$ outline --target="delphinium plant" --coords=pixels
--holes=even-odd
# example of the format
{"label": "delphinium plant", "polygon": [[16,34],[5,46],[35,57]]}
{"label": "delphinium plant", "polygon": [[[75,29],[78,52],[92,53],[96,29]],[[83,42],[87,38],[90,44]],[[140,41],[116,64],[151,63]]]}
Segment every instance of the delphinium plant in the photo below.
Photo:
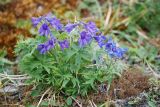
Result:
{"label": "delphinium plant", "polygon": [[101,84],[104,82],[108,82],[109,85],[113,79],[118,75],[120,75],[124,68],[124,64],[121,60],[128,49],[119,47],[117,43],[113,41],[111,37],[107,36],[104,36],[102,32],[97,28],[95,23],[91,21],[90,22],[76,21],[73,23],[68,22],[68,23],[64,25],[53,15],[50,13],[40,17],[33,17],[32,22],[33,26],[38,29],[37,36],[34,38],[30,38],[25,40],[21,40],[17,43],[16,47],[15,52],[19,58],[19,70],[31,76],[31,82],[36,84],[38,88],[39,87],[52,87],[55,93],[63,92],[67,95],[79,95],[86,96],[89,92],[98,90],[97,85]]}

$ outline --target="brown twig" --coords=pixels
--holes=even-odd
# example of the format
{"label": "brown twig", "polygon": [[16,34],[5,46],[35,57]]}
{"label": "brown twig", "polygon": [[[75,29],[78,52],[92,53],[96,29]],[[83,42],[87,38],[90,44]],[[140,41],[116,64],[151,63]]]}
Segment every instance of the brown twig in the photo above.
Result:
{"label": "brown twig", "polygon": [[147,66],[148,66],[152,74],[156,79],[160,79],[160,74],[157,74],[152,68],[148,62],[147,61]]}
{"label": "brown twig", "polygon": [[71,95],[71,97],[76,103],[79,107],[82,107],[82,104],[79,103],[78,100],[77,100],[73,97]]}
{"label": "brown twig", "polygon": [[97,107],[95,103],[94,104],[93,100],[91,101],[90,99],[89,102],[91,106],[92,107]]}
{"label": "brown twig", "polygon": [[44,96],[49,92],[51,88],[48,88],[44,93],[41,98],[39,102],[38,103],[37,107],[39,107],[42,101]]}

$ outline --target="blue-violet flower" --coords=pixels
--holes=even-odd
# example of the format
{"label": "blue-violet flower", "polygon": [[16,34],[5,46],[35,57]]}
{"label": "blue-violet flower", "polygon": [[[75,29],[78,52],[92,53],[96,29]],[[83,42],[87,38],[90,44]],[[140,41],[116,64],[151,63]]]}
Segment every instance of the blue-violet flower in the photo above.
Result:
{"label": "blue-violet flower", "polygon": [[125,53],[127,50],[128,49],[118,47],[116,43],[110,38],[106,43],[105,45],[105,49],[110,57],[122,58]]}
{"label": "blue-violet flower", "polygon": [[68,34],[69,33],[79,24],[74,24],[69,23],[65,26],[65,30]]}
{"label": "blue-violet flower", "polygon": [[44,24],[43,23],[39,29],[39,34],[42,36],[47,36],[51,33],[50,30],[49,26],[45,23]]}
{"label": "blue-violet flower", "polygon": [[37,17],[39,18],[33,17],[32,16],[31,21],[34,27],[35,27],[41,22],[42,18],[43,17]]}
{"label": "blue-violet flower", "polygon": [[87,33],[89,32],[83,31],[80,33],[80,38],[78,40],[80,47],[84,47],[85,46],[91,42],[92,38],[90,34]]}
{"label": "blue-violet flower", "polygon": [[107,39],[106,37],[102,35],[97,35],[99,36],[94,36],[94,38],[100,47],[101,48],[104,46]]}
{"label": "blue-violet flower", "polygon": [[69,48],[69,42],[66,40],[62,40],[64,41],[60,41],[58,42],[62,50],[66,49],[64,48]]}
{"label": "blue-violet flower", "polygon": [[56,39],[54,38],[49,39],[46,43],[46,47],[47,51],[48,51],[53,48],[55,47]]}
{"label": "blue-violet flower", "polygon": [[96,34],[99,30],[96,26],[97,25],[93,22],[91,21],[86,24],[84,26],[86,30],[87,31],[92,34]]}
{"label": "blue-violet flower", "polygon": [[60,20],[55,17],[48,19],[48,21],[51,25],[51,26],[57,30],[61,31],[63,26],[60,21]]}
{"label": "blue-violet flower", "polygon": [[47,52],[46,45],[47,44],[39,44],[37,48],[41,54],[45,54]]}

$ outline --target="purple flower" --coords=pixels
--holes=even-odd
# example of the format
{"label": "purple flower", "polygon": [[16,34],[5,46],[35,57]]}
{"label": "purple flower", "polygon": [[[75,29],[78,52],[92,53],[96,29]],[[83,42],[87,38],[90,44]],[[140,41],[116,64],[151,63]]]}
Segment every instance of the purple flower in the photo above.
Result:
{"label": "purple flower", "polygon": [[78,40],[80,47],[84,47],[85,46],[91,42],[92,38],[90,35],[90,33],[89,35],[86,31],[82,31],[80,34],[80,38]]}
{"label": "purple flower", "polygon": [[60,41],[58,42],[62,50],[66,49],[64,48],[69,48],[69,42],[66,40],[62,40],[64,41]]}
{"label": "purple flower", "polygon": [[41,22],[42,18],[43,17],[37,17],[39,18],[33,17],[32,16],[31,20],[34,27],[35,27]]}
{"label": "purple flower", "polygon": [[42,24],[39,30],[39,34],[42,36],[47,36],[51,33],[49,27],[45,22],[44,24]]}
{"label": "purple flower", "polygon": [[113,51],[116,47],[116,43],[110,38],[106,43],[105,45],[105,49],[109,51],[112,51],[113,48]]}
{"label": "purple flower", "polygon": [[99,30],[96,26],[97,25],[93,22],[91,21],[86,24],[84,26],[86,30],[87,31],[92,34],[96,34]]}
{"label": "purple flower", "polygon": [[74,24],[68,23],[65,27],[65,31],[69,33],[79,24]]}
{"label": "purple flower", "polygon": [[60,20],[55,17],[51,18],[48,18],[48,22],[52,25],[51,26],[57,30],[61,31],[63,26],[60,21]]}
{"label": "purple flower", "polygon": [[101,48],[104,46],[107,39],[105,36],[101,35],[97,36],[94,36],[94,38],[98,44]]}
{"label": "purple flower", "polygon": [[62,30],[62,25],[59,19],[57,19],[51,12],[49,13],[48,14],[43,16],[44,20],[48,21],[51,25],[51,26],[57,30]]}
{"label": "purple flower", "polygon": [[113,58],[114,57],[118,58],[122,58],[126,52],[127,50],[128,49],[124,48],[117,47],[116,43],[111,39],[109,39],[107,43],[105,45],[105,49],[107,52],[109,56]]}
{"label": "purple flower", "polygon": [[51,49],[55,47],[56,39],[54,38],[49,39],[46,43],[43,44],[39,44],[37,48],[40,52],[42,54],[44,54]]}
{"label": "purple flower", "polygon": [[44,20],[51,21],[54,17],[52,13],[51,12],[43,16]]}
{"label": "purple flower", "polygon": [[55,47],[56,39],[54,38],[49,39],[46,43],[46,47],[47,51],[48,51],[53,48]]}
{"label": "purple flower", "polygon": [[47,52],[46,45],[44,44],[39,44],[37,48],[41,54],[45,54]]}
{"label": "purple flower", "polygon": [[117,47],[115,54],[115,57],[119,58],[123,58],[124,54],[126,53],[128,49],[127,48],[123,48]]}

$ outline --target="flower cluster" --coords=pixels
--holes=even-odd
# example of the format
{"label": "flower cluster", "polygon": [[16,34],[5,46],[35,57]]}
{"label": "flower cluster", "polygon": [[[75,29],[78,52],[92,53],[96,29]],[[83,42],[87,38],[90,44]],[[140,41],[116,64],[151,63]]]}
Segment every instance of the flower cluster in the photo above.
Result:
{"label": "flower cluster", "polygon": [[51,49],[55,47],[55,46],[57,42],[63,51],[65,49],[63,48],[68,48],[69,46],[69,42],[66,40],[62,40],[64,41],[60,40],[60,41],[55,38],[52,33],[52,29],[54,29],[58,31],[62,31],[63,26],[60,21],[59,19],[58,19],[50,13],[48,14],[43,16],[37,17],[33,17],[31,20],[34,27],[37,27],[39,24],[40,26],[38,31],[40,36],[44,36],[48,37],[48,41],[42,44],[39,44],[37,48],[40,52],[42,54],[44,54]]}
{"label": "flower cluster", "polygon": [[99,47],[105,50],[107,54],[111,57],[122,58],[125,53],[126,53],[127,49],[123,48],[121,48],[110,38],[108,38],[102,34],[98,28],[97,28],[95,23],[91,21],[87,23],[82,22],[80,21],[73,23],[69,23],[65,25],[61,24],[60,20],[58,19],[50,13],[48,14],[37,18],[33,17],[32,19],[32,23],[34,27],[40,26],[39,27],[39,31],[38,31],[40,36],[46,36],[48,39],[48,41],[42,44],[39,44],[37,49],[39,50],[41,54],[44,54],[51,49],[55,47],[56,44],[58,44],[63,51],[65,48],[69,48],[70,43],[69,43],[68,39],[60,40],[55,37],[52,33],[52,29],[53,30],[59,31],[59,33],[66,32],[69,36],[71,33],[74,29],[78,29],[79,34],[77,40],[78,43],[81,48],[82,48],[89,44],[93,41],[95,41],[98,43]]}

